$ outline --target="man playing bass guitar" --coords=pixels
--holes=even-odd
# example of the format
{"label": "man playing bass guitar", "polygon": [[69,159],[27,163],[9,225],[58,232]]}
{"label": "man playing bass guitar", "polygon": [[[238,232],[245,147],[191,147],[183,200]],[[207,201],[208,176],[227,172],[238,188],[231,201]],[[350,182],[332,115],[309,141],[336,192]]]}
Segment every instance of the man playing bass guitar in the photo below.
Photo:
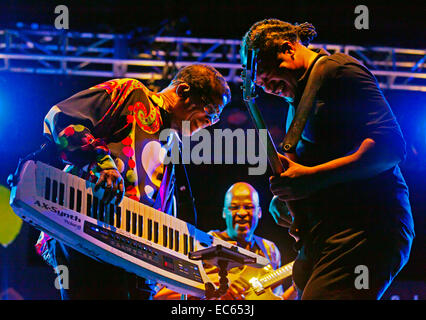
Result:
{"label": "man playing bass guitar", "polygon": [[[277,280],[275,285],[270,285],[274,290],[265,290],[265,293],[257,295],[255,294],[250,280],[255,276],[267,274],[281,267],[281,255],[277,247],[273,242],[255,235],[254,233],[257,227],[262,215],[257,191],[249,184],[244,182],[237,182],[230,187],[225,196],[222,216],[225,220],[226,224],[226,229],[222,231],[216,230],[208,232],[212,235],[268,258],[271,264],[266,267],[259,270],[245,266],[233,268],[228,271],[229,289],[225,294],[219,298],[222,300],[242,300],[247,299],[272,300],[287,300],[296,298],[296,291],[292,285],[284,293],[282,282],[282,276]],[[153,299],[164,300],[180,299],[181,295],[166,288],[162,288]],[[217,284],[219,283],[218,268],[214,266],[209,266],[205,265],[205,269],[211,280]],[[291,275],[291,268],[287,272],[287,276]]]}
{"label": "man playing bass guitar", "polygon": [[[275,172],[270,181],[270,189],[275,196],[269,210],[281,225],[285,225],[287,206],[292,215],[290,232],[298,239],[298,256],[294,264],[293,279],[301,294],[301,299],[379,299],[408,260],[414,235],[414,229],[407,187],[398,164],[405,158],[405,142],[398,123],[371,72],[357,60],[343,53],[330,54],[324,50],[315,50],[307,47],[316,34],[314,26],[308,23],[294,25],[277,19],[268,19],[255,23],[243,38],[241,52],[242,64],[248,66],[252,61],[247,53],[255,52],[258,70],[248,76],[267,93],[282,97],[290,104],[287,116],[286,135],[282,145],[285,155],[278,155],[285,172]],[[364,283],[359,283],[360,270],[363,270]],[[245,99],[253,110],[254,99]],[[247,75],[254,68],[245,70]]]}

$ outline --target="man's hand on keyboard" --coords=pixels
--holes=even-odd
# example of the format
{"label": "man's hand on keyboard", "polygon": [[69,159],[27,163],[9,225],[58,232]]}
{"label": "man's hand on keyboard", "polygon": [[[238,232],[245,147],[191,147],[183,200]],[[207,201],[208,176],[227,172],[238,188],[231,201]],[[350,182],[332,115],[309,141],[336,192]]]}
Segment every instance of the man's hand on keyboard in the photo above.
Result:
{"label": "man's hand on keyboard", "polygon": [[116,199],[115,204],[117,205],[121,203],[125,192],[124,181],[118,170],[114,169],[105,169],[100,172],[100,176],[95,186],[95,192],[102,186],[105,190],[104,195],[102,199],[103,202],[108,203],[112,202],[115,197]]}

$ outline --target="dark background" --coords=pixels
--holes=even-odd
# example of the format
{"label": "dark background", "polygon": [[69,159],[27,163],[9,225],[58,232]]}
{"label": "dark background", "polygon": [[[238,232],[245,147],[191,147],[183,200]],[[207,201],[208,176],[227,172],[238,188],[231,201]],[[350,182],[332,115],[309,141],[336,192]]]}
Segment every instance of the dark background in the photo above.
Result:
{"label": "dark background", "polygon": [[[68,5],[70,15],[70,29],[74,31],[118,33],[126,33],[141,27],[142,32],[154,33],[165,25],[164,34],[207,38],[240,39],[252,24],[259,20],[272,17],[291,22],[312,22],[320,35],[314,42],[322,43],[388,46],[425,49],[424,2],[418,1],[249,1],[159,1],[152,1],[38,1],[0,1],[0,28],[13,28],[19,21],[27,24],[54,25],[54,8],[60,4]],[[5,185],[6,176],[14,170],[19,157],[33,151],[43,140],[41,135],[43,118],[51,106],[74,93],[106,80],[102,78],[50,75],[29,75],[0,72],[0,183]],[[414,243],[410,261],[398,276],[385,298],[389,298],[392,292],[406,299],[413,299],[414,294],[418,294],[420,298],[425,299],[425,221],[426,211],[425,188],[426,168],[425,164],[426,148],[426,93],[384,90],[384,93],[400,123],[407,142],[407,160],[400,165],[409,186],[417,236]],[[198,228],[205,230],[224,228],[225,224],[221,216],[224,195],[229,186],[238,181],[250,182],[259,192],[263,211],[263,217],[256,233],[277,243],[281,251],[284,263],[292,261],[297,253],[292,249],[293,241],[284,228],[276,226],[268,212],[268,207],[271,196],[268,185],[269,170],[265,176],[247,176],[248,165],[192,165],[188,168],[198,213]],[[0,295],[6,288],[13,288],[25,299],[54,299],[59,297],[53,286],[54,276],[35,254],[33,247],[38,235],[37,231],[25,224],[18,237],[8,248],[0,247]],[[282,100],[261,94],[260,101],[264,109],[265,119],[276,141],[281,140],[287,107]],[[213,128],[237,128],[229,116],[247,117],[237,126],[245,128],[252,128],[237,86],[231,86],[233,101],[225,109],[222,121]],[[354,26],[354,7],[359,4],[368,5],[370,16],[370,30],[356,30]]]}
{"label": "dark background", "polygon": [[[60,4],[68,5],[70,16],[70,29],[89,32],[126,32],[141,27],[159,28],[163,21],[186,21],[176,32],[190,31],[193,37],[206,37],[240,39],[253,22],[267,18],[278,18],[285,21],[301,23],[307,21],[315,26],[320,36],[317,41],[325,43],[404,46],[412,48],[423,48],[425,23],[424,18],[425,1],[389,1],[385,0],[369,1],[329,1],[317,1],[309,0],[287,1],[208,0],[198,1],[145,0],[139,1],[129,0],[122,3],[116,0],[92,1],[77,0],[67,1],[21,1],[0,1],[0,25],[9,25],[20,21],[30,23],[53,24],[55,7]],[[355,7],[362,4],[368,6],[370,17],[370,29],[361,31],[354,28]]]}

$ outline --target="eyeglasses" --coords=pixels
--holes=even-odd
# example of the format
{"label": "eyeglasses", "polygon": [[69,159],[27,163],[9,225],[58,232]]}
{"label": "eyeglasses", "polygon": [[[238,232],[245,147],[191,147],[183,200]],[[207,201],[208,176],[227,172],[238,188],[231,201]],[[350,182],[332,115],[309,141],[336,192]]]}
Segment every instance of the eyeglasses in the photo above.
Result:
{"label": "eyeglasses", "polygon": [[202,96],[201,99],[203,106],[205,112],[207,116],[208,116],[211,123],[214,124],[218,122],[220,118],[220,114],[223,108],[224,107],[219,106],[215,106],[212,102],[209,102],[207,98]]}

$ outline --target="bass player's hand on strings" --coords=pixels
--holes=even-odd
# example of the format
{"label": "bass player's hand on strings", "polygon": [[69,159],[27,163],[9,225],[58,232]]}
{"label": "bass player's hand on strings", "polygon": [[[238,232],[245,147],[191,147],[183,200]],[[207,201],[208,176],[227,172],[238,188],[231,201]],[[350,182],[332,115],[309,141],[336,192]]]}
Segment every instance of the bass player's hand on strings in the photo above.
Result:
{"label": "bass player's hand on strings", "polygon": [[278,176],[274,176],[270,177],[270,188],[272,193],[282,201],[296,200],[305,198],[314,192],[321,188],[321,181],[317,175],[314,167],[309,167],[301,165],[280,154],[279,155],[280,159],[284,165],[285,171]]}

